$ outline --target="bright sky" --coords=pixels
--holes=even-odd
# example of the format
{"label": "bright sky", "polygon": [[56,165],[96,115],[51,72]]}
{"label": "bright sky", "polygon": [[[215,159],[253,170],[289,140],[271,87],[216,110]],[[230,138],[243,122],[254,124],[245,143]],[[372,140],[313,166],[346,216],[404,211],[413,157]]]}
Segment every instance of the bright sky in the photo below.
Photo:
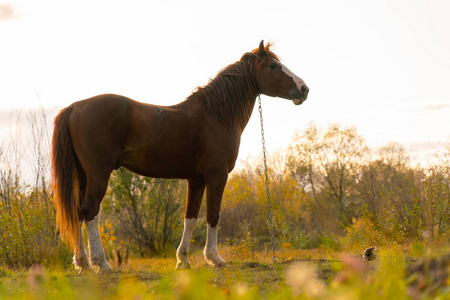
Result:
{"label": "bright sky", "polygon": [[[444,141],[450,134],[450,17],[450,1],[402,0],[392,1],[384,0],[256,1],[142,1],[126,0],[118,1],[0,0],[0,111],[1,118],[5,118],[5,110],[20,108],[66,106],[75,101],[102,93],[118,93],[141,101],[168,106],[182,101],[199,85],[203,85],[223,67],[239,59],[242,54],[258,46],[261,39],[276,42],[275,52],[282,58],[284,64],[306,82],[310,88],[309,98],[302,106],[294,106],[290,101],[262,96],[268,150],[287,147],[296,130],[303,130],[311,120],[321,127],[336,122],[355,126],[371,145],[381,145],[392,140],[418,147]],[[260,153],[259,119],[256,109],[242,139],[240,158]],[[0,120],[0,127],[8,123]]]}

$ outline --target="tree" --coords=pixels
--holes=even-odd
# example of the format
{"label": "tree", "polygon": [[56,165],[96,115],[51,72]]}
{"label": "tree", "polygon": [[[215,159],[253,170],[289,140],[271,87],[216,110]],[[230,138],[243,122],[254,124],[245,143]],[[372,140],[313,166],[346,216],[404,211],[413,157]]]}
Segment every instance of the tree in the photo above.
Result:
{"label": "tree", "polygon": [[398,240],[412,238],[416,238],[420,236],[423,221],[421,215],[420,196],[417,192],[417,186],[420,182],[421,175],[419,170],[414,170],[407,164],[409,159],[404,148],[398,143],[390,143],[376,151],[377,155],[362,168],[361,177],[358,183],[357,188],[361,201],[364,207],[364,216],[370,219],[376,230],[389,239]]}
{"label": "tree", "polygon": [[[41,189],[44,200],[48,200],[47,187],[47,183],[46,179],[48,178],[50,166],[50,135],[48,130],[47,113],[43,107],[33,110],[29,110],[26,114],[27,121],[30,131],[30,135],[27,144],[32,147],[30,152],[26,157],[33,172],[34,176],[34,185],[35,190]],[[36,193],[37,198],[40,193]]]}
{"label": "tree", "polygon": [[127,242],[127,247],[136,249],[142,255],[150,253],[161,253],[175,246],[178,241],[178,233],[182,228],[182,210],[186,193],[186,185],[184,181],[178,180],[170,180],[150,178],[137,175],[122,168],[112,174],[106,198],[104,201],[102,210],[113,223],[114,230],[120,239]]}
{"label": "tree", "polygon": [[428,172],[428,176],[424,182],[423,201],[422,205],[424,208],[424,216],[427,228],[427,235],[432,239],[436,237],[442,237],[446,235],[449,237],[450,227],[450,146],[450,140],[448,140],[443,151],[437,154],[437,163],[429,167]]}
{"label": "tree", "polygon": [[[270,237],[265,175],[261,162],[262,158],[258,156],[257,160],[247,161],[244,168],[234,171],[230,177],[224,192],[220,227],[222,239],[241,241],[246,239],[249,235],[256,239],[257,245],[270,243]],[[297,247],[308,247],[306,232],[310,227],[309,220],[309,211],[305,195],[292,178],[284,172],[284,158],[281,152],[276,152],[268,157],[269,165],[269,176],[272,218],[274,233],[278,242],[283,241]]]}
{"label": "tree", "polygon": [[356,185],[358,181],[361,168],[366,160],[369,151],[365,141],[357,132],[356,128],[333,124],[324,132],[317,128],[315,124],[310,124],[303,133],[297,133],[287,151],[287,163],[286,168],[290,174],[307,194],[315,213],[321,215],[319,223],[330,228],[336,227],[331,220],[336,220],[341,229],[345,229],[350,223],[353,217],[359,213],[359,199],[354,197]]}

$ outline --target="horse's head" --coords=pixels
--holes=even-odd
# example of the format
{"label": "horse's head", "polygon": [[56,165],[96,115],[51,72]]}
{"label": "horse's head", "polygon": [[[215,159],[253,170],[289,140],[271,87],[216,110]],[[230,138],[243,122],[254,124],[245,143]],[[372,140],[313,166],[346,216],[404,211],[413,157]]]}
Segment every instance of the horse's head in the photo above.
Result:
{"label": "horse's head", "polygon": [[302,79],[297,76],[281,63],[278,58],[270,49],[270,42],[265,47],[263,41],[261,41],[260,45],[250,53],[246,53],[241,59],[248,63],[257,88],[260,93],[274,97],[280,97],[286,99],[292,100],[295,105],[300,105],[305,101],[308,95],[309,89]]}

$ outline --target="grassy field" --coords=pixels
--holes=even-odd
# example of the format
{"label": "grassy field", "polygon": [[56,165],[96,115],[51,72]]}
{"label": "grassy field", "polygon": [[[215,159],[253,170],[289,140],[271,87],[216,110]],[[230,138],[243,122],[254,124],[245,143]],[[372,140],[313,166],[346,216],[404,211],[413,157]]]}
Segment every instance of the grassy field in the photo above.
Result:
{"label": "grassy field", "polygon": [[[448,276],[450,265],[448,259],[438,262],[443,268],[434,270],[432,257],[444,257],[445,249],[422,250],[423,257],[414,256],[409,248],[392,248],[379,250],[375,261],[365,262],[357,254],[340,253],[325,249],[309,250],[284,250],[277,252],[278,262],[273,263],[269,254],[259,253],[233,260],[233,251],[222,251],[229,264],[223,268],[212,268],[206,265],[200,252],[191,256],[192,270],[175,271],[176,258],[130,259],[126,265],[115,267],[113,271],[103,274],[84,274],[80,276],[72,269],[65,270],[49,269],[34,265],[30,270],[14,271],[0,268],[0,299],[188,299],[415,299],[450,299],[449,281]],[[421,269],[420,264],[425,261]]]}

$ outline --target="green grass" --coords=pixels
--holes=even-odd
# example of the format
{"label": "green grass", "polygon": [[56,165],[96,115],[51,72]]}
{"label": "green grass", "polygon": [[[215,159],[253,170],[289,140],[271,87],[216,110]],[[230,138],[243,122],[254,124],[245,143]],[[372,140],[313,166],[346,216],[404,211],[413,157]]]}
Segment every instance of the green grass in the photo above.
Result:
{"label": "green grass", "polygon": [[[213,268],[206,265],[200,253],[191,256],[192,270],[175,271],[176,258],[130,259],[129,263],[104,274],[93,274],[89,273],[78,276],[75,270],[44,269],[37,265],[29,270],[15,271],[0,268],[0,299],[192,299],[372,299],[412,299],[408,294],[415,294],[408,287],[418,276],[405,273],[405,265],[414,258],[405,256],[403,252],[395,249],[381,249],[376,260],[372,262],[365,262],[355,255],[340,253],[321,249],[317,250],[284,250],[277,252],[278,262],[273,264],[268,254],[256,253],[254,257],[235,261],[225,255],[229,262],[225,268]],[[424,281],[428,286],[421,286],[415,291],[423,299],[450,299],[448,271],[446,285],[435,288],[432,281]]]}

